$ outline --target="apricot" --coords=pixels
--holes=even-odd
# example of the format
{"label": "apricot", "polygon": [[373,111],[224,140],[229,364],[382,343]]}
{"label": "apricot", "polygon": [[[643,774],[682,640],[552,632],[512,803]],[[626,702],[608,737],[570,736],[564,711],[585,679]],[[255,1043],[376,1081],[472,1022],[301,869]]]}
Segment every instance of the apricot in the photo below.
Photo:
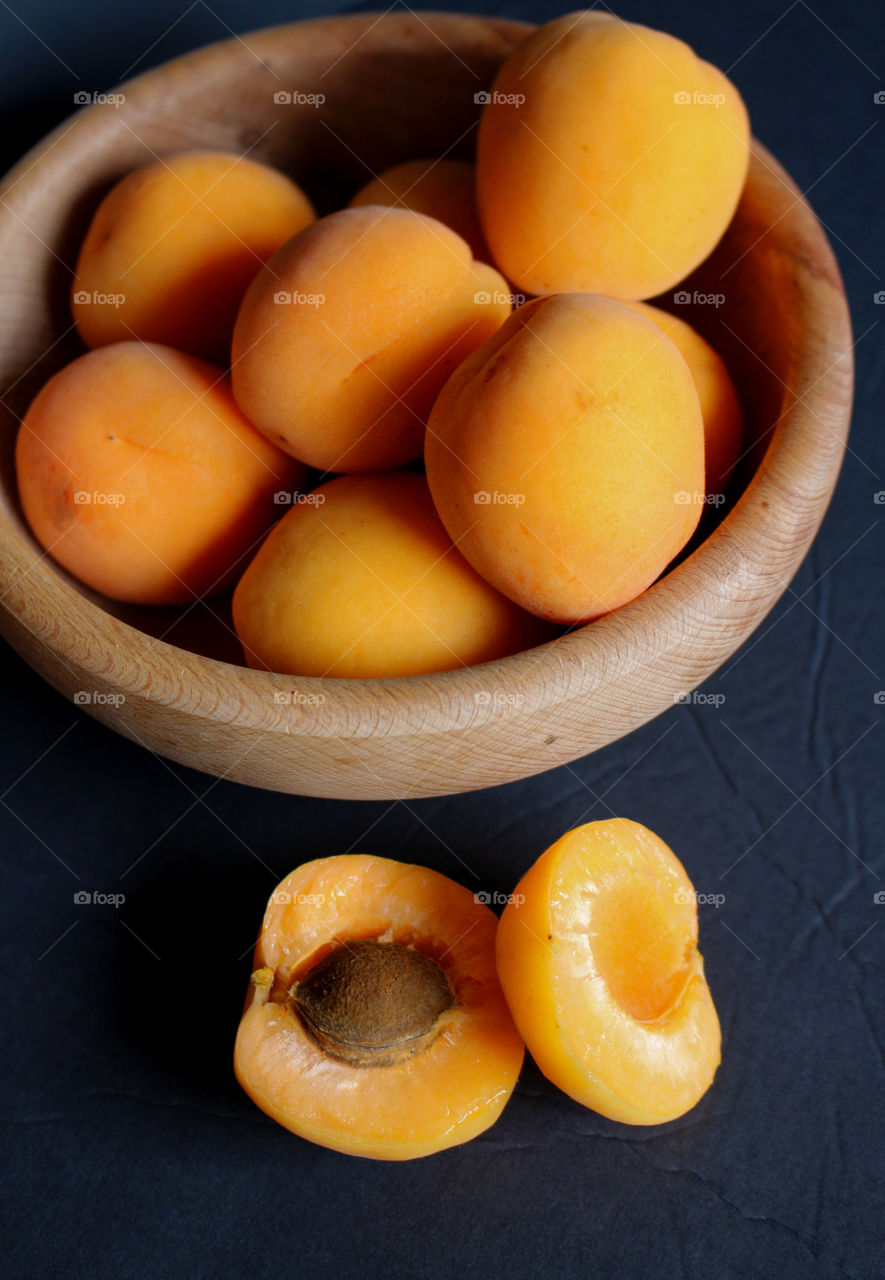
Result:
{"label": "apricot", "polygon": [[273,252],[316,217],[311,203],[297,185],[276,169],[232,153],[217,151],[178,152],[134,170],[116,184],[98,206],[80,251],[72,292],[73,315],[82,340],[91,348],[133,338],[169,345],[227,366],[236,311],[251,279]]}
{"label": "apricot", "polygon": [[490,263],[490,253],[481,229],[476,206],[474,165],[463,161],[447,159],[436,160],[428,159],[405,162],[385,170],[362,187],[349,202],[350,208],[368,205],[404,207],[432,217],[450,228],[468,243],[475,259]]}
{"label": "apricot", "polygon": [[233,339],[233,391],[241,408],[254,424],[283,449],[322,471],[385,471],[421,455],[426,417],[443,382],[464,357],[493,334],[510,312],[509,288],[494,268],[474,261],[467,243],[438,221],[410,210],[370,206],[342,210],[318,221],[278,251],[249,287],[238,316]]}
{"label": "apricot", "polygon": [[695,1105],[711,1084],[720,1059],[721,1030],[699,955],[696,895],[682,865],[661,838],[635,821],[615,819],[590,823],[570,831],[551,846],[521,880],[500,918],[496,946],[499,977],[517,1026],[542,1073],[576,1101],[612,1119],[631,1124],[655,1124],[675,1119]]}
{"label": "apricot", "polygon": [[524,1053],[498,981],[495,963],[496,916],[465,888],[431,870],[369,855],[344,855],[311,861],[288,874],[270,898],[255,952],[253,974],[236,1040],[234,1063],[237,1079],[250,1098],[275,1121],[306,1139],[348,1154],[404,1161],[471,1140],[495,1122],[513,1091]]}
{"label": "apricot", "polygon": [[317,488],[306,502],[293,506],[268,536],[239,583],[233,597],[233,621],[249,665],[295,675],[345,677],[387,677],[433,672],[486,661],[529,647],[552,637],[552,629],[530,616],[487,584],[454,548],[437,515],[423,476],[406,472],[338,478]]}
{"label": "apricot", "polygon": [[677,38],[599,11],[566,14],[538,28],[518,46],[500,69],[478,127],[477,190],[481,223],[498,268],[519,287],[532,295],[576,291],[598,292],[625,299],[644,299],[673,287],[710,254],[732,218],[745,181],[749,152],[749,122],[740,94],[727,78]]}
{"label": "apricot", "polygon": [[634,302],[627,305],[659,326],[672,340],[688,365],[698,394],[704,429],[705,471],[705,487],[707,495],[722,496],[727,489],[740,455],[744,430],[742,410],[735,387],[725,363],[711,345],[687,322],[657,307],[641,302]]}
{"label": "apricot", "polygon": [[584,622],[627,603],[651,584],[688,540],[698,522],[704,499],[703,429],[697,393],[685,360],[662,330],[620,302],[594,295],[570,294],[534,300],[516,311],[492,339],[463,362],[441,392],[428,423],[425,454],[428,483],[443,524],[463,555],[486,580],[528,611],[558,623]]}
{"label": "apricot", "polygon": [[302,487],[305,469],[270,444],[241,416],[222,370],[161,345],[126,342],[100,348],[78,358],[51,378],[29,407],[16,440],[16,464],[21,505],[35,536],[54,559],[87,585],[113,598],[147,604],[178,604],[225,590],[242,570],[243,562],[279,512],[272,495]]}

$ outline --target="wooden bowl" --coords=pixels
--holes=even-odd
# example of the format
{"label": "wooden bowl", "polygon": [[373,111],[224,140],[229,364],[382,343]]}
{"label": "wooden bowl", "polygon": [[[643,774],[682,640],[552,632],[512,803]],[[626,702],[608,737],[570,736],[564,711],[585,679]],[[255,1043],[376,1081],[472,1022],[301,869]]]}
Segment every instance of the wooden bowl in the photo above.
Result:
{"label": "wooden bowl", "polygon": [[0,424],[0,628],[12,646],[52,685],[112,728],[154,751],[215,775],[281,791],[344,798],[409,798],[475,789],[535,774],[604,746],[655,716],[713,672],[759,624],[784,590],[810,546],[833,490],[846,442],[852,390],[851,328],[838,268],[821,227],[789,177],[763,147],[755,144],[747,188],[731,228],[710,260],[683,287],[690,295],[724,295],[724,302],[679,308],[725,355],[742,398],[752,443],[734,500],[666,575],[629,606],[537,649],[486,665],[426,677],[347,681],[282,677],[243,668],[223,601],[177,611],[116,605],[79,586],[40,551],[23,520],[14,482],[13,447],[17,423],[42,381],[80,351],[71,327],[68,296],[77,247],[100,196],[126,171],[158,154],[199,145],[247,151],[292,173],[328,212],[383,166],[422,155],[471,155],[479,109],[474,95],[488,87],[499,64],[529,28],[519,23],[454,15],[400,13],[346,16],[278,27],[190,54],[124,85],[124,104],[97,103],[75,115],[21,161],[3,183],[0,210],[0,392],[3,414]]}

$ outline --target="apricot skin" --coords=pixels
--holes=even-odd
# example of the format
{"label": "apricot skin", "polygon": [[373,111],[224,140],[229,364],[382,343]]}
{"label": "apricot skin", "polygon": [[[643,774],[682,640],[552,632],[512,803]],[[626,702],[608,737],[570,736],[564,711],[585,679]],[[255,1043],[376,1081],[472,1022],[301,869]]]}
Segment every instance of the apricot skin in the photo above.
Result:
{"label": "apricot skin", "polygon": [[350,207],[374,205],[404,207],[433,217],[454,231],[468,243],[475,259],[491,263],[490,252],[483,236],[476,207],[475,184],[475,166],[463,161],[443,159],[439,160],[415,160],[396,165],[384,171],[358,191],[349,202]]}
{"label": "apricot skin", "polygon": [[180,604],[227,589],[242,569],[245,559],[279,512],[273,500],[275,492],[303,486],[305,469],[269,444],[239,413],[222,370],[166,347],[129,341],[92,350],[61,370],[41,389],[24,418],[16,443],[16,464],[20,498],[33,533],[55,560],[86,584],[114,599],[149,604]]}
{"label": "apricot skin", "polygon": [[679,317],[645,303],[634,302],[627,305],[660,327],[672,340],[686,361],[698,393],[704,428],[705,466],[705,488],[708,495],[723,496],[733,476],[741,451],[744,432],[743,414],[736,390],[725,363],[711,345],[690,325]]}
{"label": "apricot skin", "polygon": [[319,221],[284,246],[255,278],[244,299],[234,331],[232,373],[234,393],[244,414],[281,448],[322,471],[357,472],[388,470],[421,455],[426,418],[442,384],[465,356],[493,334],[510,312],[509,288],[494,268],[475,262],[465,241],[434,219],[409,210],[368,206],[342,210]]}
{"label": "apricot skin", "polygon": [[[495,967],[496,916],[468,890],[434,871],[368,855],[344,855],[316,860],[299,867],[283,880],[269,901],[253,959],[254,975],[236,1040],[234,1063],[237,1079],[250,1098],[274,1120],[303,1138],[345,1153],[384,1160],[404,1160],[428,1155],[476,1137],[496,1121],[514,1088],[523,1060],[523,1047],[501,991]],[[440,1034],[419,1053],[388,1065],[357,1066],[326,1055],[304,1027],[286,994],[338,945],[367,940],[397,943],[426,953],[443,969],[455,998]]]}
{"label": "apricot skin", "polygon": [[478,136],[477,187],[481,223],[498,268],[526,293],[597,292],[624,299],[645,299],[673,287],[709,255],[733,217],[748,167],[749,121],[739,93],[719,70],[697,58],[688,46],[671,36],[597,12],[560,16],[528,36],[505,62],[494,83],[492,100],[483,110]]}
{"label": "apricot skin", "polygon": [[597,296],[573,294],[535,300],[520,308],[485,346],[464,361],[440,394],[428,424],[425,458],[429,487],[449,536],[482,576],[526,610],[559,623],[582,623],[627,603],[649,586],[682,548],[698,523],[704,496],[703,430],[698,399],[687,365],[668,336],[621,303]]}
{"label": "apricot skin", "polygon": [[[91,348],[135,338],[165,344],[227,366],[233,327],[240,301],[254,274],[278,247],[315,218],[311,204],[300,188],[282,173],[247,158],[223,151],[178,152],[136,169],[120,180],[104,198],[93,218],[80,251],[72,293],[73,314],[81,339]],[[123,301],[99,301],[109,297]]]}
{"label": "apricot skin", "polygon": [[490,587],[453,547],[435,511],[424,478],[411,472],[340,478],[315,489],[310,502],[292,508],[272,531],[238,584],[233,601],[234,624],[249,665],[295,675],[348,678],[404,676],[432,672],[491,660],[550,639],[553,631]]}
{"label": "apricot skin", "polygon": [[616,819],[588,824],[566,834],[546,851],[520,881],[499,922],[496,946],[498,973],[515,1021],[541,1072],[576,1101],[612,1119],[634,1125],[658,1124],[677,1118],[693,1107],[710,1086],[720,1060],[721,1031],[697,948],[697,906],[691,882],[674,854],[653,832],[630,820]]}

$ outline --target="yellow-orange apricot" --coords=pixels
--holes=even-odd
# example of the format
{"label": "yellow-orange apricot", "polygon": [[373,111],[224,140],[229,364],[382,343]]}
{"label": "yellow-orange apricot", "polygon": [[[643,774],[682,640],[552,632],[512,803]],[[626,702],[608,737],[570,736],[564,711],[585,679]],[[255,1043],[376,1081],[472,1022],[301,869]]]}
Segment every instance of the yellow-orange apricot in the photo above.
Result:
{"label": "yellow-orange apricot", "polygon": [[495,968],[495,915],[468,890],[432,870],[367,855],[346,855],[311,861],[287,875],[270,898],[253,959],[254,971],[235,1045],[235,1076],[252,1100],[277,1122],[308,1140],[350,1154],[393,1161],[424,1156],[476,1137],[496,1121],[511,1094],[522,1064],[523,1048],[500,988]]}
{"label": "yellow-orange apricot", "polygon": [[497,267],[519,287],[534,295],[581,290],[627,299],[644,299],[671,288],[707,257],[724,232],[736,208],[748,167],[749,123],[740,94],[727,78],[675,37],[595,11],[564,15],[542,26],[520,44],[498,72],[489,104],[484,107],[478,135],[477,184],[480,219]]}
{"label": "yellow-orange apricot", "polygon": [[234,393],[243,412],[280,447],[321,471],[384,471],[420,456],[427,414],[443,382],[466,355],[493,334],[510,312],[509,288],[494,268],[475,262],[465,241],[437,221],[411,210],[370,206],[342,210],[318,221],[279,250],[247,290],[234,330],[232,374]]}
{"label": "yellow-orange apricot", "polygon": [[280,512],[273,495],[301,487],[305,468],[269,444],[240,414],[222,370],[161,345],[128,342],[102,347],[75,360],[50,379],[31,404],[17,437],[16,464],[21,503],[34,534],[52,557],[83,582],[114,599],[149,604],[177,604],[219,592],[230,586],[258,541]]}
{"label": "yellow-orange apricot", "polygon": [[660,327],[673,341],[688,365],[698,393],[704,428],[705,466],[705,487],[708,496],[722,496],[727,488],[740,455],[744,429],[742,409],[734,385],[724,361],[707,341],[685,320],[641,301],[627,304]]}
{"label": "yellow-orange apricot", "polygon": [[685,360],[662,330],[620,302],[594,295],[572,294],[534,300],[516,311],[490,341],[463,362],[439,395],[428,424],[425,454],[428,481],[437,509],[452,540],[483,577],[524,608],[546,619],[567,623],[584,622],[627,603],[649,586],[688,540],[698,522],[704,499],[703,429],[697,393]]}
{"label": "yellow-orange apricot", "polygon": [[415,160],[393,166],[371,180],[351,198],[350,207],[370,205],[404,207],[435,218],[454,231],[468,243],[475,258],[488,263],[491,259],[478,219],[475,194],[475,166],[460,160],[443,159],[439,160]]}
{"label": "yellow-orange apricot", "polygon": [[545,1075],[572,1098],[612,1119],[631,1124],[655,1124],[674,1119],[693,1107],[711,1084],[720,1059],[720,1026],[697,947],[697,901],[692,885],[681,863],[661,839],[639,823],[623,819],[590,823],[567,833],[548,849],[521,880],[501,916],[496,943],[499,976],[512,1013],[528,1049]]}
{"label": "yellow-orange apricot", "polygon": [[424,476],[405,472],[339,478],[321,486],[290,510],[268,536],[235,590],[232,617],[249,665],[295,676],[388,677],[428,673],[488,661],[551,639],[553,630],[521,610],[481,578],[452,544],[435,511]]}
{"label": "yellow-orange apricot", "polygon": [[73,314],[80,335],[89,348],[134,338],[162,343],[227,366],[234,322],[239,304],[252,277],[277,248],[316,217],[308,199],[295,183],[273,168],[232,153],[217,151],[179,152],[140,167],[121,179],[104,198],[93,218],[80,252],[72,293]]}

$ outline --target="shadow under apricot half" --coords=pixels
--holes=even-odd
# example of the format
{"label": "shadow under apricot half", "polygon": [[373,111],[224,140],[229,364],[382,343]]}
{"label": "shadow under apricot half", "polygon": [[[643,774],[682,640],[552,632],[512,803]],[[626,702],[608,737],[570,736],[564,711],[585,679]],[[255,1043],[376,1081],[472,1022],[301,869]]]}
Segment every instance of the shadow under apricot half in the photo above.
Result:
{"label": "shadow under apricot half", "polygon": [[564,835],[547,850],[521,880],[502,915],[496,940],[499,978],[526,1046],[547,1078],[580,1103],[612,1119],[638,1126],[676,1119],[695,1105],[711,1084],[720,1060],[721,1031],[698,950],[697,899],[685,870],[667,845],[649,829],[624,818],[586,824]]}
{"label": "shadow under apricot half", "polygon": [[499,985],[495,963],[496,915],[467,889],[431,870],[369,855],[345,855],[312,861],[291,872],[271,895],[255,952],[253,974],[235,1046],[235,1076],[252,1100],[279,1124],[318,1144],[351,1154],[394,1161],[424,1156],[471,1139],[493,1124],[512,1094],[525,1052]]}

